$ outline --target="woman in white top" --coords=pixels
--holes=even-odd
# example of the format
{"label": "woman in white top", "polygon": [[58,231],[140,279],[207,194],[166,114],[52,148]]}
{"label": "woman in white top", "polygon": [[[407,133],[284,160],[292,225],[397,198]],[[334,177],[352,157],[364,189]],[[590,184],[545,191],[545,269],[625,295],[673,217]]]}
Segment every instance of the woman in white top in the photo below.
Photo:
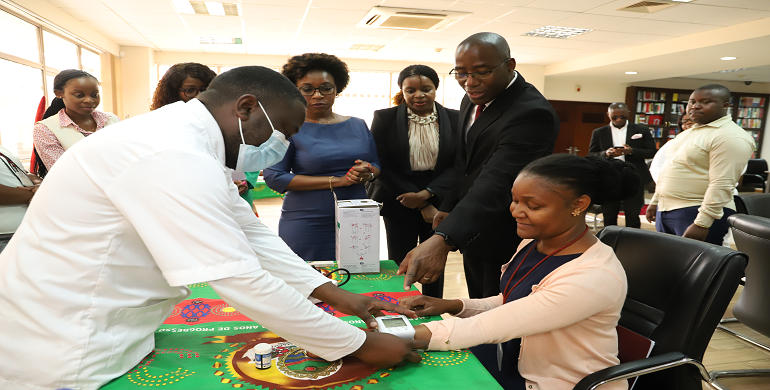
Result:
{"label": "woman in white top", "polygon": [[[453,166],[456,142],[454,136],[458,123],[459,111],[447,109],[434,101],[440,79],[434,69],[424,65],[410,65],[399,74],[398,83],[400,90],[393,99],[396,107],[375,111],[371,130],[376,143],[382,169],[379,177],[368,186],[368,197],[384,204],[381,212],[386,230],[389,258],[400,264],[408,252],[431,235],[432,221],[443,198],[454,182]],[[441,298],[443,290],[443,278],[423,286],[423,294]]]}
{"label": "woman in white top", "polygon": [[33,132],[33,139],[35,154],[35,172],[42,178],[49,171],[61,155],[73,145],[94,132],[119,121],[115,115],[95,110],[100,103],[99,84],[97,78],[87,72],[75,69],[70,69],[60,72],[54,79],[53,89],[55,96],[45,113],[42,120],[35,124]]}

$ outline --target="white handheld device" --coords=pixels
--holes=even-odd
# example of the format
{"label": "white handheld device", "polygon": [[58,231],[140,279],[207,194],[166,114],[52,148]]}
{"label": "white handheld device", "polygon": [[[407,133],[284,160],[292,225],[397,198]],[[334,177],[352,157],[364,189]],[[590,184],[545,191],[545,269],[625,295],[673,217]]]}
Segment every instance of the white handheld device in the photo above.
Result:
{"label": "white handheld device", "polygon": [[406,339],[414,339],[415,331],[414,327],[411,324],[406,316],[402,315],[393,315],[389,316],[385,316],[375,317],[378,325],[378,332],[387,333]]}

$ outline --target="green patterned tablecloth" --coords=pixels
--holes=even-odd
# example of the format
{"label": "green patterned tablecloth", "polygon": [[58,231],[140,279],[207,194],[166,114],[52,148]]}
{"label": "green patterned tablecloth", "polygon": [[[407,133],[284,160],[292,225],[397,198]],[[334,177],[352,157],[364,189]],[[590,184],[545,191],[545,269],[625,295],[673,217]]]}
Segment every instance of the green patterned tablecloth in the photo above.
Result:
{"label": "green patterned tablecloth", "polygon": [[[156,333],[156,350],[126,374],[101,388],[108,390],[135,390],[148,387],[161,387],[168,390],[273,389],[351,389],[355,390],[458,389],[501,389],[498,384],[469,351],[435,352],[422,353],[423,362],[392,369],[377,369],[351,357],[329,362],[307,356],[305,352],[256,323],[246,318],[219,298],[206,283],[191,286],[192,296],[177,306],[167,321]],[[395,301],[401,296],[415,293],[402,291],[403,277],[395,275],[397,267],[393,261],[382,261],[380,275],[354,275],[344,288],[352,292],[373,296],[386,301]],[[274,352],[271,369],[259,370],[243,354],[261,341],[272,344]],[[356,317],[346,316],[325,305],[320,305],[327,312],[360,327],[365,325]],[[438,319],[422,317],[411,321],[415,324]]]}

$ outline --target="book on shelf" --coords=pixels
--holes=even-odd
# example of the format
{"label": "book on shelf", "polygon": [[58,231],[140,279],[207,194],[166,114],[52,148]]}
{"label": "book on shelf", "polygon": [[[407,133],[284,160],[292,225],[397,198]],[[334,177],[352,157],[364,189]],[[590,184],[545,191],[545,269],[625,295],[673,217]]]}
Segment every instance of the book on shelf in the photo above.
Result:
{"label": "book on shelf", "polygon": [[669,128],[669,133],[668,138],[671,139],[675,138],[678,132],[678,129],[676,128],[671,128],[670,130]]}
{"label": "book on shelf", "polygon": [[673,103],[671,109],[671,113],[676,115],[680,115],[684,114],[686,106],[686,104],[680,103]]}
{"label": "book on shelf", "polygon": [[656,114],[661,114],[665,113],[665,103],[652,103],[638,102],[637,105],[637,110],[636,108],[637,113]]}
{"label": "book on shelf", "polygon": [[765,98],[755,97],[742,97],[740,100],[740,106],[743,107],[764,107],[765,103]]}
{"label": "book on shelf", "polygon": [[655,126],[659,126],[663,125],[663,115],[647,115],[647,119],[646,124],[649,125]]}
{"label": "book on shelf", "polygon": [[637,101],[666,101],[666,93],[655,92],[645,91],[638,91],[637,96]]}
{"label": "book on shelf", "polygon": [[760,134],[759,131],[748,131],[749,133],[755,141],[755,143],[759,144],[759,138]]}
{"label": "book on shelf", "polygon": [[764,109],[762,108],[756,108],[744,107],[739,109],[738,113],[738,117],[745,118],[762,118],[764,115]]}
{"label": "book on shelf", "polygon": [[663,128],[651,128],[651,131],[653,138],[662,138],[663,132]]}
{"label": "book on shelf", "polygon": [[762,127],[762,120],[760,119],[744,118],[738,118],[736,122],[739,126],[745,129],[757,129]]}

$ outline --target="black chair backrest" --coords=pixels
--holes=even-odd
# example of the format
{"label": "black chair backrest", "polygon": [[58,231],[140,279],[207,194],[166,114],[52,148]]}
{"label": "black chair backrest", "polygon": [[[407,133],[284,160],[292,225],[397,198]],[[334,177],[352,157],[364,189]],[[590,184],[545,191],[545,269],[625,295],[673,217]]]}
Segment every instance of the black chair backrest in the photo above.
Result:
{"label": "black chair backrest", "polygon": [[766,160],[762,159],[749,159],[747,165],[746,169],[746,173],[751,174],[757,174],[767,179],[768,164]]}
{"label": "black chair backrest", "polygon": [[728,222],[732,228],[733,236],[737,248],[748,255],[750,260],[746,270],[746,282],[740,297],[733,310],[735,317],[745,325],[766,336],[770,337],[770,288],[770,219],[758,216],[735,214],[728,217]]}
{"label": "black chair backrest", "polygon": [[770,194],[766,193],[757,193],[753,194],[743,194],[734,196],[736,205],[736,212],[744,214],[760,216],[770,218]]}
{"label": "black chair backrest", "polygon": [[[597,235],[603,242],[613,248],[627,275],[628,285],[628,294],[621,314],[620,325],[654,340],[655,344],[651,356],[672,352],[680,352],[701,362],[707,346],[737,287],[746,265],[746,256],[731,249],[677,236],[637,229],[609,226]],[[701,390],[700,376],[689,364],[639,377],[635,389],[664,389]]]}

